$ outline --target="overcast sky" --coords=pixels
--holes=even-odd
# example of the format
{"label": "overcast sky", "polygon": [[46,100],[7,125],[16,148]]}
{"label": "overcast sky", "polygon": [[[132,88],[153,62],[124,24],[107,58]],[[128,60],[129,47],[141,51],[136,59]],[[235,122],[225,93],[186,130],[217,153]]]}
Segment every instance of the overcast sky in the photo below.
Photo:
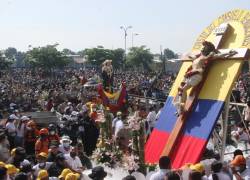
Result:
{"label": "overcast sky", "polygon": [[105,48],[124,48],[124,33],[120,28],[121,25],[127,26],[130,25],[134,27],[128,31],[127,47],[131,47],[132,43],[132,32],[141,34],[134,37],[134,46],[145,45],[155,53],[160,52],[160,44],[164,48],[169,48],[177,52],[184,52],[190,50],[198,34],[217,17],[222,14],[230,10],[238,8],[250,10],[250,0],[156,0],[0,0],[0,49],[4,49],[8,47],[15,47],[19,50],[26,51],[29,45],[36,46],[43,46],[48,44],[59,43],[59,49],[68,48],[77,51],[87,48],[95,47],[102,44]]}

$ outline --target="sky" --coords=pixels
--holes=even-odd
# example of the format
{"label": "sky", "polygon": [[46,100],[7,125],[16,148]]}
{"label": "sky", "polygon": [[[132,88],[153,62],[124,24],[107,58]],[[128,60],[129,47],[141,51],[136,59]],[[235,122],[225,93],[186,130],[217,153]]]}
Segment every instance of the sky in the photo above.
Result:
{"label": "sky", "polygon": [[5,49],[8,47],[14,47],[21,51],[27,51],[30,44],[32,47],[43,46],[50,44],[59,43],[58,49],[68,48],[74,51],[79,51],[88,48],[92,48],[101,45],[108,49],[124,48],[124,31],[120,29],[120,26],[133,26],[128,30],[127,43],[129,49],[132,45],[132,33],[139,33],[139,35],[134,37],[134,46],[146,45],[154,53],[160,53],[160,46],[171,49],[179,54],[190,50],[194,42],[203,29],[219,16],[226,12],[237,8],[250,10],[250,4],[249,0],[160,0],[0,0],[0,49]]}

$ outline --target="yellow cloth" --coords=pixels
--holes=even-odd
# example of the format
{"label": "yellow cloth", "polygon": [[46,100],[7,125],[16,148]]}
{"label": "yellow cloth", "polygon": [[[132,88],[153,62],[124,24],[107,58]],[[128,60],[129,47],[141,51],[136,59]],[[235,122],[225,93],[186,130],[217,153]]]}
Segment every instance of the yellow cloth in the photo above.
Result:
{"label": "yellow cloth", "polygon": [[48,157],[48,154],[44,152],[42,152],[37,155],[39,157],[40,156],[46,158]]}
{"label": "yellow cloth", "polygon": [[6,164],[4,162],[0,161],[0,167],[5,167]]}
{"label": "yellow cloth", "polygon": [[67,174],[67,175],[65,179],[66,180],[78,180],[80,178],[80,174],[76,173],[71,173]]}
{"label": "yellow cloth", "polygon": [[48,172],[45,170],[40,170],[38,174],[37,180],[40,180],[44,178],[49,177]]}
{"label": "yellow cloth", "polygon": [[19,172],[19,169],[14,166],[15,165],[10,164],[6,164],[5,167],[7,170],[7,174],[10,175],[15,174]]}
{"label": "yellow cloth", "polygon": [[69,169],[67,168],[62,171],[60,176],[58,177],[61,178],[65,178],[67,175],[68,174],[73,172]]}
{"label": "yellow cloth", "polygon": [[200,172],[201,174],[204,170],[204,165],[200,163],[196,163],[198,164],[192,165],[191,164],[190,169],[196,171]]}

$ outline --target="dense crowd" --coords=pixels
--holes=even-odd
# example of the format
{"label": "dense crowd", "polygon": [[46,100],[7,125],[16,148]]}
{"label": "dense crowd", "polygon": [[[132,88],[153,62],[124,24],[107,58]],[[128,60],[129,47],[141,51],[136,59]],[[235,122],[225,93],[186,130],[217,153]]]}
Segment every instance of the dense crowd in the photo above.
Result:
{"label": "dense crowd", "polygon": [[[35,179],[41,180],[54,179],[72,180],[83,179],[91,179],[100,180],[104,179],[107,175],[104,168],[100,166],[93,166],[91,157],[97,146],[98,140],[100,133],[100,127],[98,121],[98,112],[104,110],[97,95],[96,86],[85,87],[84,85],[90,79],[99,82],[98,77],[100,73],[94,69],[78,69],[80,70],[69,69],[62,71],[45,72],[40,69],[33,71],[22,69],[2,72],[0,79],[0,116],[1,121],[0,136],[0,179],[14,179],[18,180]],[[155,172],[149,172],[147,175],[149,180],[157,180],[166,179],[170,180],[185,179],[193,180],[206,179],[238,179],[250,177],[248,157],[244,157],[243,152],[239,150],[235,150],[233,159],[229,162],[219,162],[219,156],[210,149],[208,155],[204,160],[197,164],[188,164],[177,170],[171,169],[171,162],[169,158],[163,156],[159,161],[159,170]],[[133,95],[156,98],[165,99],[176,75],[169,73],[160,74],[154,73],[126,71],[127,72],[116,71],[114,77],[114,85],[115,89],[119,88],[121,82],[125,81],[128,93]],[[112,135],[115,140],[119,139],[119,131],[127,126],[126,118],[138,111],[145,120],[145,134],[149,136],[157,121],[164,105],[163,103],[150,104],[146,104],[132,98],[128,101],[127,111],[112,114]],[[235,142],[245,141],[249,142],[248,122],[250,122],[249,83],[247,80],[248,75],[243,75],[236,84],[234,89],[236,98],[246,105],[243,112],[244,118],[244,125],[239,121],[232,132],[232,136]],[[61,123],[52,122],[48,122],[47,126],[43,127],[34,120],[33,118],[25,114],[31,111],[42,111],[55,112]],[[136,179],[133,175],[119,178],[125,180]],[[83,173],[86,169],[92,169],[88,176]]]}
{"label": "dense crowd", "polygon": [[[19,69],[9,72],[2,72],[0,84],[1,89],[0,96],[1,94],[0,107],[1,110],[8,110],[10,104],[15,104],[25,111],[30,111],[34,108],[39,108],[39,104],[41,100],[53,96],[55,106],[62,102],[69,100],[71,102],[76,102],[84,97],[85,102],[87,98],[91,98],[96,96],[96,93],[93,89],[97,86],[93,86],[90,91],[83,86],[79,86],[79,81],[82,85],[89,80],[93,80],[97,83],[100,82],[100,73],[94,69],[74,70],[70,69],[63,71],[57,71],[51,72],[49,76],[48,73],[38,69],[34,71]],[[165,99],[173,81],[175,76],[171,73],[159,75],[155,73],[137,72],[128,71],[126,72],[116,71],[114,77],[114,89],[119,89],[121,82],[126,82],[126,85],[128,94],[145,97],[152,97],[158,99]]]}
{"label": "dense crowd", "polygon": [[148,73],[150,72],[145,72],[125,71],[126,72],[120,71],[116,71],[115,73],[114,84],[117,88],[122,81],[126,81],[127,87],[129,94],[141,96],[152,97],[158,99],[166,99],[166,97],[175,78],[175,74],[173,73],[160,74],[160,75],[154,72]]}

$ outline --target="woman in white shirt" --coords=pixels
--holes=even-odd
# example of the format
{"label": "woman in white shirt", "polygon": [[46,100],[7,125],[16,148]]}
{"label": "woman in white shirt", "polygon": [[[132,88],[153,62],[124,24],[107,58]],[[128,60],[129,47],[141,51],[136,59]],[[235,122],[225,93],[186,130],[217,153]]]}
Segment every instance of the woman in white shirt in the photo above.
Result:
{"label": "woman in white shirt", "polygon": [[15,145],[18,146],[23,147],[24,143],[23,145],[24,135],[25,131],[27,122],[30,120],[27,116],[22,116],[21,119],[18,124],[16,129],[17,133],[15,140]]}
{"label": "woman in white shirt", "polygon": [[13,149],[15,147],[15,143],[16,129],[14,121],[16,121],[12,118],[9,118],[7,121],[6,126],[7,134],[10,146],[10,149]]}

